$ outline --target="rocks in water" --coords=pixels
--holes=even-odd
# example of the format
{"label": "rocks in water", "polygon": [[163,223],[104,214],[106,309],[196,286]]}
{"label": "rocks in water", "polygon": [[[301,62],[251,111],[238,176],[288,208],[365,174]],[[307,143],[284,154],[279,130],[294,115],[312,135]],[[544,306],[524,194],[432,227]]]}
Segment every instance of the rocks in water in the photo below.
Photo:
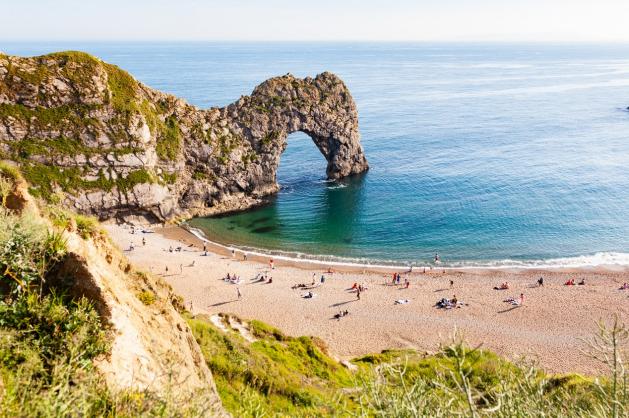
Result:
{"label": "rocks in water", "polygon": [[309,135],[328,162],[326,171],[329,179],[337,179],[368,170],[368,165],[360,143],[356,106],[345,84],[333,74],[326,72],[312,78],[299,79],[290,75],[269,79],[256,87],[252,93],[223,108],[199,109],[180,99],[145,86],[117,67],[81,52],[62,52],[31,58],[0,55],[0,157],[18,162],[36,194],[48,199],[59,199],[80,212],[98,215],[101,219],[141,214],[153,222],[241,210],[260,203],[263,198],[277,191],[276,173],[288,134],[299,130]]}

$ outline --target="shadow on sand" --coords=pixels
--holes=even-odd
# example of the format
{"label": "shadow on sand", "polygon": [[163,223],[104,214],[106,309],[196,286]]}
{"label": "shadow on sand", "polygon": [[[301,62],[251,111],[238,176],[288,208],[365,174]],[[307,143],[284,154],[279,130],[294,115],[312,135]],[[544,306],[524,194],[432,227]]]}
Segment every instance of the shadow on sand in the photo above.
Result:
{"label": "shadow on sand", "polygon": [[220,306],[223,305],[231,303],[236,302],[239,300],[237,299],[233,299],[235,300],[224,301],[226,302],[221,302],[210,305],[212,307]]}
{"label": "shadow on sand", "polygon": [[513,310],[521,307],[521,305],[517,305],[497,312],[498,313],[505,313],[509,312]]}
{"label": "shadow on sand", "polygon": [[353,299],[351,300],[350,300],[343,302],[336,303],[329,306],[330,307],[336,307],[340,306],[353,302],[354,302],[358,299]]}

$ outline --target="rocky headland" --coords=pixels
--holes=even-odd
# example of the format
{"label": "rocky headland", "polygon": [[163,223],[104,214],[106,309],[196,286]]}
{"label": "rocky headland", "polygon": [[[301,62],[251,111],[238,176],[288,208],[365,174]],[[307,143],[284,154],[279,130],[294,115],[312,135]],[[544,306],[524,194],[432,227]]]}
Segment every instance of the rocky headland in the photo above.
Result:
{"label": "rocky headland", "polygon": [[368,170],[368,165],[360,143],[356,105],[347,87],[336,75],[326,72],[315,77],[300,79],[289,74],[267,80],[255,88],[252,93],[223,108],[199,109],[178,98],[147,87],[119,68],[82,52],[61,52],[37,57],[25,58],[0,54],[0,158],[18,162],[35,195],[102,219],[141,216],[152,222],[173,220],[245,209],[262,202],[264,197],[277,192],[276,171],[289,134],[300,130],[310,136],[327,161],[327,178],[337,179]]}

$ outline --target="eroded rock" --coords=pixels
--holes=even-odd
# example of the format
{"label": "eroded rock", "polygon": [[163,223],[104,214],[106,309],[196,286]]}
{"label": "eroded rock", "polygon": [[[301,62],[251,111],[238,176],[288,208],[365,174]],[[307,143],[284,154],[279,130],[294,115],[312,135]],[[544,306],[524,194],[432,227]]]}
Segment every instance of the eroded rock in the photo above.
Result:
{"label": "eroded rock", "polygon": [[65,203],[85,213],[93,214],[103,219],[142,213],[154,222],[244,209],[260,203],[264,197],[277,191],[276,171],[289,134],[300,131],[309,135],[328,163],[326,173],[331,180],[367,171],[368,165],[360,143],[356,106],[345,84],[333,74],[325,72],[313,78],[299,79],[289,74],[267,80],[254,89],[253,93],[223,108],[199,109],[178,98],[154,90],[138,82],[119,68],[83,53],[66,52],[31,58],[0,55],[0,151],[3,158],[17,161],[37,193],[47,197],[64,192]]}

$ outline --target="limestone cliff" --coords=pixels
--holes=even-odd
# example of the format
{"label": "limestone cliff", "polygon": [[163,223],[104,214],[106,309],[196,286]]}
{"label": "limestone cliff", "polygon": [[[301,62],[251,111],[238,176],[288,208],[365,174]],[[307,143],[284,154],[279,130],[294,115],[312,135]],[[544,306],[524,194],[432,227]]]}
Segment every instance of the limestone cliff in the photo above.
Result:
{"label": "limestone cliff", "polygon": [[[110,244],[106,236],[96,228],[89,234],[80,233],[73,219],[62,231],[58,226],[54,228],[47,218],[41,214],[37,203],[28,193],[26,183],[19,178],[6,198],[6,208],[19,213],[26,213],[47,223],[50,229],[60,232],[65,243],[65,255],[46,279],[46,287],[67,289],[75,297],[85,296],[94,304],[109,335],[111,349],[107,355],[97,360],[96,366],[105,379],[109,388],[116,392],[120,390],[134,390],[151,392],[178,404],[183,404],[192,397],[204,406],[204,416],[229,416],[223,409],[212,376],[201,351],[189,327],[178,311],[182,307],[180,298],[174,295],[169,285],[150,275],[133,268],[122,254]],[[48,207],[43,210],[52,214],[55,209]]]}
{"label": "limestone cliff", "polygon": [[323,73],[314,78],[299,79],[289,75],[270,79],[256,87],[253,93],[224,108],[199,109],[173,96],[156,91],[138,82],[121,69],[82,52],[62,52],[31,58],[0,55],[0,157],[17,161],[29,182],[34,185],[33,192],[49,199],[59,200],[81,212],[97,215],[102,219],[140,213],[153,221],[204,215],[242,209],[260,203],[262,198],[277,191],[276,172],[289,133],[301,131],[309,135],[328,162],[327,177],[335,179],[365,171],[368,167],[359,139],[357,110],[349,91],[342,81],[332,73]]}

